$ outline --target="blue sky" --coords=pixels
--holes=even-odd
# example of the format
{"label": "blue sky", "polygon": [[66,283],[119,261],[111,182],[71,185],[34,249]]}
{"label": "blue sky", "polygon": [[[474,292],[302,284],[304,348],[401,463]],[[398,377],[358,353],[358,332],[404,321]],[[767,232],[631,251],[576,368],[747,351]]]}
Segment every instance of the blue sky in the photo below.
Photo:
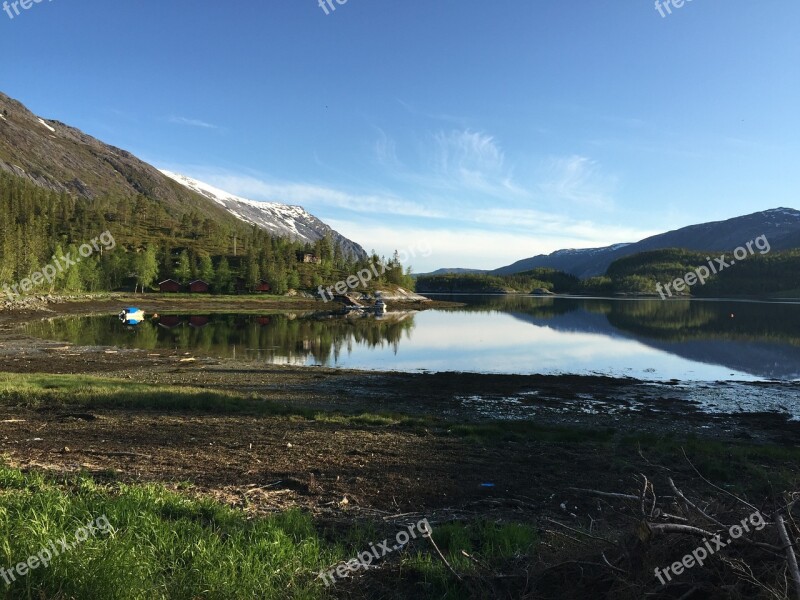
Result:
{"label": "blue sky", "polygon": [[93,0],[46,0],[12,18],[0,11],[0,89],[44,117],[64,121],[158,166],[189,175],[248,198],[300,204],[354,240],[381,253],[430,245],[432,255],[412,261],[416,272],[446,267],[492,268],[563,247],[591,247],[640,238],[677,227],[782,206],[796,207],[800,180],[800,6],[795,0],[693,0],[662,18],[652,1],[544,0],[349,0],[326,15],[315,0],[275,0],[225,3],[206,0],[122,3]]}

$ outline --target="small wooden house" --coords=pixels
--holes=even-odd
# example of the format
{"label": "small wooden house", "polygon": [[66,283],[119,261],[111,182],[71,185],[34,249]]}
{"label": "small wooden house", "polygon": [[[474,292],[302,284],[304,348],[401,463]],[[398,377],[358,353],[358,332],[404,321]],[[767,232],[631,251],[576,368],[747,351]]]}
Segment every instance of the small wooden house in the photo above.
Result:
{"label": "small wooden house", "polygon": [[264,280],[260,280],[255,286],[253,291],[257,293],[267,293],[271,291],[271,287],[269,283]]}
{"label": "small wooden house", "polygon": [[161,293],[177,293],[181,291],[181,286],[179,282],[173,279],[168,279],[159,283],[159,289]]}
{"label": "small wooden house", "polygon": [[188,289],[190,293],[209,293],[210,288],[208,283],[202,280],[196,280],[188,283]]}
{"label": "small wooden house", "polygon": [[302,252],[298,254],[298,258],[299,262],[311,264],[321,264],[321,259],[315,255],[310,253],[302,253]]}

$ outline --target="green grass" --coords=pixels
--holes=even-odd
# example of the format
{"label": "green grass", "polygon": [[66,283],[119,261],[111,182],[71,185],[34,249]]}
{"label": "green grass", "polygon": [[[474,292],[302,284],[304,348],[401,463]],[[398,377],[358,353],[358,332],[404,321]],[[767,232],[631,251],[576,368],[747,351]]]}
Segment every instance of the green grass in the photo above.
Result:
{"label": "green grass", "polygon": [[0,580],[0,595],[10,598],[101,598],[105,599],[164,598],[286,598],[286,589],[291,589],[294,598],[323,598],[315,572],[323,565],[344,556],[343,546],[324,542],[316,532],[311,517],[294,510],[266,518],[248,519],[243,513],[209,501],[184,498],[155,485],[102,487],[87,477],[78,477],[59,486],[37,474],[25,475],[13,469],[0,468],[0,566],[11,566],[27,559],[63,536],[74,541],[76,529],[104,514],[114,530],[108,535],[100,534],[53,559],[48,568],[40,567],[8,585]]}
{"label": "green grass", "polygon": [[272,414],[279,415],[298,412],[269,401],[252,396],[237,395],[220,391],[210,391],[199,388],[151,385],[117,379],[75,375],[25,374],[0,373],[0,405],[34,408],[51,407],[78,407],[87,409],[116,408],[173,411],[177,410],[232,414]]}
{"label": "green grass", "polygon": [[555,426],[541,425],[528,421],[503,421],[468,424],[459,424],[451,425],[448,429],[449,434],[477,443],[517,441],[536,441],[554,443],[608,443],[613,439],[615,434],[613,429],[607,429],[601,430],[577,427],[573,428]]}
{"label": "green grass", "polygon": [[[99,484],[84,474],[60,480],[0,466],[0,567],[11,567],[41,552],[61,538],[73,543],[78,528],[103,516],[112,527],[53,557],[49,564],[19,575],[8,585],[0,579],[0,597],[123,600],[263,598],[330,598],[337,588],[326,589],[318,573],[348,560],[395,533],[368,523],[352,523],[344,530],[321,532],[309,515],[295,509],[267,517],[253,517],[210,500],[188,498],[157,485]],[[435,528],[434,534],[440,547],[461,573],[469,574],[477,567],[463,557],[462,549],[496,566],[530,551],[537,539],[532,526],[478,521],[466,524],[452,523]],[[427,597],[459,597],[465,590],[432,554],[426,540],[418,539],[401,551],[386,556],[388,576],[400,569],[404,576],[425,582],[438,592]]]}
{"label": "green grass", "polygon": [[691,469],[687,462],[687,457],[706,479],[724,486],[731,492],[756,496],[768,497],[783,490],[794,489],[800,482],[800,475],[796,465],[800,463],[800,446],[786,446],[782,445],[710,440],[691,435],[683,439],[672,435],[638,434],[622,436],[618,442],[620,452],[629,452],[634,448],[642,448],[651,462],[672,467],[676,466]]}
{"label": "green grass", "polygon": [[[438,546],[456,572],[468,576],[472,574],[491,575],[493,571],[500,573],[512,571],[519,573],[519,566],[529,566],[537,546],[539,537],[536,528],[527,524],[477,521],[470,523],[448,523],[435,528],[433,535]],[[411,552],[403,561],[402,568],[416,575],[428,588],[427,597],[445,600],[459,600],[480,594],[477,578],[472,580],[467,588],[464,583],[457,581],[449,570],[437,556],[429,552]],[[484,590],[482,597],[495,597],[489,590]],[[472,596],[465,595],[468,588]],[[463,552],[469,554],[472,558],[465,557]],[[481,562],[478,567],[475,560]]]}

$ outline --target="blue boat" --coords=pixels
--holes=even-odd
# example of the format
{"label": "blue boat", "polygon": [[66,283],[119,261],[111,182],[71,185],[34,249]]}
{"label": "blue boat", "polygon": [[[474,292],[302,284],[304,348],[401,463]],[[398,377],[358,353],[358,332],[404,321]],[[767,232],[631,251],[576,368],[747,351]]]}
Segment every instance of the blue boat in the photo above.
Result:
{"label": "blue boat", "polygon": [[128,307],[118,314],[120,321],[127,325],[137,325],[145,319],[145,313],[141,309],[134,307]]}

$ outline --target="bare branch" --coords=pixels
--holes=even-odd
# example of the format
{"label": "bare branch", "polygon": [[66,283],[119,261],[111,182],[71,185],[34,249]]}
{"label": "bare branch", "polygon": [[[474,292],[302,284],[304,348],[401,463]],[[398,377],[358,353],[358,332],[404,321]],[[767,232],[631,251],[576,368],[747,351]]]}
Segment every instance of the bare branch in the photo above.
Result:
{"label": "bare branch", "polygon": [[598,536],[573,528],[554,520],[550,518],[545,518],[546,521],[550,522],[566,529],[575,533],[610,544],[615,546],[618,545],[614,541]]}
{"label": "bare branch", "polygon": [[783,516],[779,514],[776,517],[776,524],[781,540],[785,546],[786,556],[790,574],[794,582],[796,599],[800,600],[800,571],[794,549],[786,528]]}
{"label": "bare branch", "polygon": [[605,492],[596,490],[572,487],[569,487],[568,490],[584,493],[606,498],[611,498],[629,500],[639,500],[639,496],[634,495],[630,494],[625,494]]}
{"label": "bare branch", "polygon": [[674,482],[672,478],[668,478],[668,482],[676,495],[683,500],[686,505],[694,509],[699,513],[707,520],[721,527],[725,528],[726,526],[722,523],[716,519],[712,517],[702,510],[695,504],[688,499],[677,487]]}

